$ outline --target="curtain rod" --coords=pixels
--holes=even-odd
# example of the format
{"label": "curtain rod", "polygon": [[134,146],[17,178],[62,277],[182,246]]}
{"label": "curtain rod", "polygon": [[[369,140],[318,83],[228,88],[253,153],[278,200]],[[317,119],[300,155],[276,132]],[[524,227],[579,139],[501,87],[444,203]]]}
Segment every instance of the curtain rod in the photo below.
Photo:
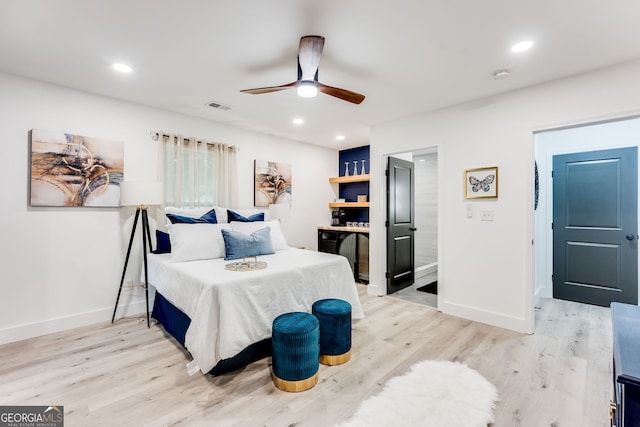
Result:
{"label": "curtain rod", "polygon": [[[169,138],[172,136],[167,134],[163,133],[151,131],[150,134],[152,140],[156,141],[160,139],[160,137],[165,138]],[[218,143],[212,142],[208,142],[196,139],[195,142],[199,144],[201,143],[205,143],[211,145],[215,145]],[[240,151],[238,150],[240,149],[235,146],[228,146],[228,150],[231,151]],[[184,141],[191,142],[191,138],[183,138]],[[176,135],[172,138],[176,139]]]}

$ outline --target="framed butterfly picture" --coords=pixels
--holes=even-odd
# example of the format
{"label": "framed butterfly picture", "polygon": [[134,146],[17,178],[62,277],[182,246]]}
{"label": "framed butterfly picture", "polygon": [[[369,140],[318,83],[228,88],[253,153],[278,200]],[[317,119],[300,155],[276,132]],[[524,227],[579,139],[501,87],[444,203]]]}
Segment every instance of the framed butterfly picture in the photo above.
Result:
{"label": "framed butterfly picture", "polygon": [[465,186],[465,199],[486,198],[498,198],[498,166],[492,167],[469,169],[465,170],[464,176]]}

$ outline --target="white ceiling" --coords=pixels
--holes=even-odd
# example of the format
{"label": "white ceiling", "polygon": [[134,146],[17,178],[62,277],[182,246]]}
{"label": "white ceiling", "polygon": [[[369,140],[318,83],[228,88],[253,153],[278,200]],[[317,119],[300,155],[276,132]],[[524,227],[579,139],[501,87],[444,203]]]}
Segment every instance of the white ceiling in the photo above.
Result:
{"label": "white ceiling", "polygon": [[[200,117],[313,144],[342,148],[368,144],[371,125],[640,58],[640,0],[631,0],[293,0],[0,0],[0,70],[81,90]],[[367,95],[363,103],[357,106],[323,94],[311,99],[300,99],[294,90],[258,95],[240,93],[241,89],[285,84],[297,79],[297,49],[301,35],[323,35],[326,39],[318,81]],[[516,55],[509,51],[511,45],[526,38],[536,42],[530,51]],[[109,66],[117,61],[132,65],[134,72],[127,75],[114,72]],[[492,80],[492,74],[499,69],[510,69],[507,80]],[[229,111],[215,110],[205,105],[211,101],[231,106]],[[305,125],[295,126],[291,121],[296,115],[305,119]],[[347,136],[343,142],[334,138],[339,132]]]}

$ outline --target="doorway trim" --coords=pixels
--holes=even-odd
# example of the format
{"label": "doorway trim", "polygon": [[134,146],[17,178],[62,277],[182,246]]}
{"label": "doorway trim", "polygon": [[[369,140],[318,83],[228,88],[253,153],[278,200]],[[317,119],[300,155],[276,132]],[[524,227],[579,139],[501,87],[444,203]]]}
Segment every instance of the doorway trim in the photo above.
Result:
{"label": "doorway trim", "polygon": [[[389,156],[404,158],[403,155],[411,154],[413,156],[417,154],[434,153],[438,153],[437,164],[438,174],[437,195],[437,245],[438,269],[437,276],[439,281],[441,269],[443,233],[442,216],[442,199],[443,195],[442,186],[442,170],[440,166],[442,157],[440,147],[435,145],[392,152],[377,153],[379,172],[380,176],[377,178],[380,185],[377,194],[380,196],[381,206],[380,212],[384,212],[384,218],[386,219],[387,204],[386,195],[387,188],[385,172]],[[386,279],[384,276],[386,269],[387,252],[386,237],[386,227],[382,226],[383,233],[375,237],[383,240],[385,243],[378,245],[379,251],[370,253],[370,257],[384,264],[386,268],[381,268],[377,278],[372,278],[368,288],[368,293],[381,296],[387,295],[386,288]],[[437,304],[436,310],[440,311],[441,297],[443,293],[442,285],[438,287]],[[373,280],[380,281],[380,286],[373,285]],[[374,153],[372,152],[372,161]]]}
{"label": "doorway trim", "polygon": [[[553,206],[551,197],[553,189],[551,178],[552,159],[555,155],[630,147],[640,147],[640,138],[633,140],[633,136],[625,136],[630,127],[636,127],[640,130],[640,117],[636,115],[629,117],[622,117],[590,122],[582,122],[574,125],[545,129],[533,130],[535,157],[538,166],[540,193],[544,192],[545,196],[540,198],[539,208],[534,213],[534,261],[533,272],[534,298],[553,298],[553,285],[551,279],[553,268],[553,234],[550,226],[553,221]],[[576,136],[586,132],[605,133],[619,136],[614,138],[602,139],[589,138],[580,140],[576,138],[575,142],[563,137]],[[638,220],[640,225],[640,207]],[[638,195],[640,199],[640,184]]]}

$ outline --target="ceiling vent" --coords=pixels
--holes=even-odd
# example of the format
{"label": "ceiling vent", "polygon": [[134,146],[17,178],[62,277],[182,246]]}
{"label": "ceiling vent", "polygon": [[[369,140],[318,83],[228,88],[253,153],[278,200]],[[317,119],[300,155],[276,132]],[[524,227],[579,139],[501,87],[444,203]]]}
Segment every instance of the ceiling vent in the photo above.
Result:
{"label": "ceiling vent", "polygon": [[210,107],[226,111],[230,110],[231,107],[227,105],[221,104],[214,101],[212,101],[207,104]]}

